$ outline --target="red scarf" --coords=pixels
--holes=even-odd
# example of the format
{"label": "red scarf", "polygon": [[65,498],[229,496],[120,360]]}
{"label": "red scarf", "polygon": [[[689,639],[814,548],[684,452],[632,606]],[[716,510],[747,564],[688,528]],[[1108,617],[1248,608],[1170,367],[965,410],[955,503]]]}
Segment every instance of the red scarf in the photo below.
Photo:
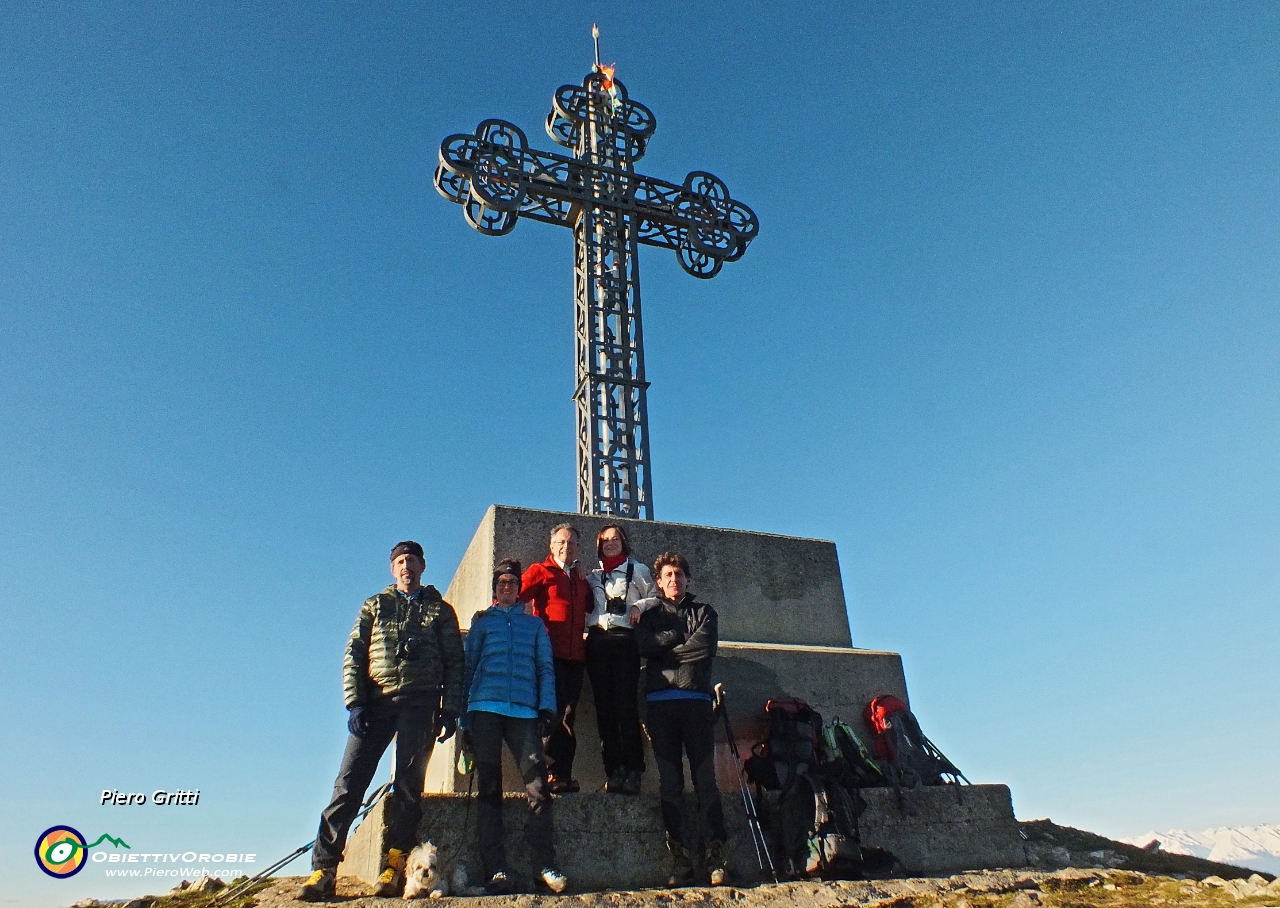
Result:
{"label": "red scarf", "polygon": [[607,556],[603,558],[602,564],[605,574],[610,573],[625,562],[627,558],[626,554],[622,554],[611,558]]}

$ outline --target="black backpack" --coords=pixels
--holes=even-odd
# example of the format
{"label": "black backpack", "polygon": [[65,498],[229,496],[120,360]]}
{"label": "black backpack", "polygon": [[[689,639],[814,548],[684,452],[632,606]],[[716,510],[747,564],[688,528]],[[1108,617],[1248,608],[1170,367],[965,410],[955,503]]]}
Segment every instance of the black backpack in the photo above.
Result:
{"label": "black backpack", "polygon": [[750,779],[761,787],[771,790],[785,789],[798,777],[815,768],[820,761],[819,736],[822,726],[821,717],[803,699],[794,697],[782,697],[769,700],[766,706],[766,724],[764,740],[755,745],[744,767]]}
{"label": "black backpack", "polygon": [[821,773],[797,775],[779,797],[778,810],[786,870],[790,876],[820,876],[825,879],[858,879],[863,874],[863,851],[860,845],[858,817],[867,806],[854,789],[850,790]]}

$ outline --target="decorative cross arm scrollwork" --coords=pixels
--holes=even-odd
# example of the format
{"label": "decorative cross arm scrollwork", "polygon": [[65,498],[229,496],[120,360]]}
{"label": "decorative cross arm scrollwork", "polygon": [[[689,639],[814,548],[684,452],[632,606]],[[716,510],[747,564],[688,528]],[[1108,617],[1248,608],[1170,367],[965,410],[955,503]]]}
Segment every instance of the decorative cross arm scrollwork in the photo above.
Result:
{"label": "decorative cross arm scrollwork", "polygon": [[[676,250],[683,269],[697,277],[712,278],[726,262],[737,261],[758,233],[758,221],[752,209],[731,197],[725,184],[712,174],[694,170],[680,185],[637,174],[629,168],[529,148],[525,133],[512,123],[491,118],[480,123],[473,134],[451,134],[441,143],[434,185],[445,198],[463,206],[467,223],[489,236],[509,234],[520,216],[571,227],[583,206],[594,206],[633,218],[639,243]],[[566,145],[579,140],[593,74],[580,86],[563,86],[556,94],[546,128],[556,141]],[[628,164],[641,155],[657,123],[645,107],[628,99],[620,82],[614,82],[623,99],[614,117],[615,134],[627,145],[622,160]]]}

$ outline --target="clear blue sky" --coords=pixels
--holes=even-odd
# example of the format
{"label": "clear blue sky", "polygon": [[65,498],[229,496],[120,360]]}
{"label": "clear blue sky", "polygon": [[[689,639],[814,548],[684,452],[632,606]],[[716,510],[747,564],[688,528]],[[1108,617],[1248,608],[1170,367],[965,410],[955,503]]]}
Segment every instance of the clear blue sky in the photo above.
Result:
{"label": "clear blue sky", "polygon": [[[430,185],[439,140],[491,116],[514,120],[539,144],[553,89],[586,74],[592,21],[601,22],[603,55],[659,122],[643,170],[671,180],[708,168],[760,214],[760,239],[710,283],[688,278],[668,251],[642,252],[656,511],[661,519],[834,539],[838,543],[856,645],[900,651],[922,725],[975,781],[1009,782],[1018,812],[1109,833],[1279,821],[1276,647],[1280,582],[1280,255],[1280,7],[1267,3],[993,4],[577,4],[467,4],[428,14],[426,4],[8,4],[0,30],[0,600],[9,643],[0,671],[3,717],[0,905],[47,906],[163,888],[109,883],[92,868],[66,883],[44,879],[30,859],[35,834],[57,822],[137,840],[139,848],[285,853],[311,838],[344,742],[338,663],[359,602],[388,582],[387,550],[402,537],[424,542],[429,580],[443,587],[489,504],[574,508],[571,236],[530,221],[502,240],[479,236]],[[100,790],[201,789],[198,808],[100,808]]]}

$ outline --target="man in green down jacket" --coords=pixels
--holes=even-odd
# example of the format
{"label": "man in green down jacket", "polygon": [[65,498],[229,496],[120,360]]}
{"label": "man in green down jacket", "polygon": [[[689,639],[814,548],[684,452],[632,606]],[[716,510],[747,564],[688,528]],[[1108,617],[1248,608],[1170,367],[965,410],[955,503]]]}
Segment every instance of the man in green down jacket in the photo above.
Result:
{"label": "man in green down jacket", "polygon": [[462,677],[463,653],[456,613],[435,588],[419,584],[425,565],[422,547],[412,540],[398,543],[391,551],[391,573],[397,582],[363,603],[348,643],[344,660],[344,695],[350,733],[329,806],[323,811],[313,853],[313,873],[298,895],[302,900],[322,900],[334,897],[336,872],[350,828],[382,756],[394,736],[397,741],[390,825],[387,834],[388,850],[374,894],[397,898],[403,891],[405,857],[415,845],[425,771],[435,741],[445,741],[454,734],[463,699]]}

